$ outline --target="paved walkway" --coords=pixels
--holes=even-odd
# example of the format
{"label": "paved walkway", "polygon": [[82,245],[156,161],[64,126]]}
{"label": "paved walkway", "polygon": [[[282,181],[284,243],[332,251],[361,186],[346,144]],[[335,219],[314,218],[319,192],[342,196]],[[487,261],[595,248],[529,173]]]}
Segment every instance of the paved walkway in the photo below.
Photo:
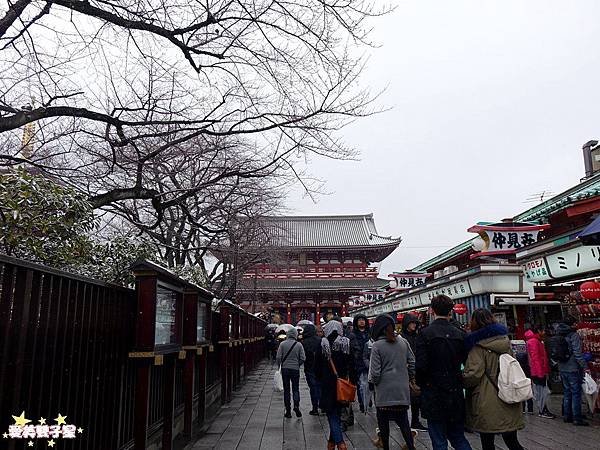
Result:
{"label": "paved walkway", "polygon": [[[325,416],[309,416],[310,406],[309,394],[305,379],[301,378],[301,402],[302,418],[283,419],[283,394],[274,392],[272,388],[272,375],[274,370],[268,362],[263,362],[247,377],[247,381],[238,391],[234,392],[232,402],[220,409],[205,435],[191,447],[195,450],[219,449],[224,450],[242,449],[247,450],[317,450],[326,449],[326,441],[328,434],[328,424]],[[595,420],[593,426],[584,428],[562,423],[560,419],[550,420],[528,415],[526,418],[527,426],[519,435],[521,443],[527,450],[550,449],[575,449],[579,450],[600,449],[600,421]],[[375,448],[370,441],[375,434],[376,422],[374,412],[365,415],[355,410],[355,425],[348,430],[345,439],[349,449],[371,450]],[[431,449],[431,443],[426,432],[418,434],[417,449]],[[391,448],[400,449],[403,441],[398,430],[393,425]],[[466,434],[474,450],[481,450],[478,436],[474,434]],[[560,406],[554,406],[561,399],[553,397],[551,406],[553,411],[560,411]],[[497,438],[497,449],[507,450],[501,439]]]}

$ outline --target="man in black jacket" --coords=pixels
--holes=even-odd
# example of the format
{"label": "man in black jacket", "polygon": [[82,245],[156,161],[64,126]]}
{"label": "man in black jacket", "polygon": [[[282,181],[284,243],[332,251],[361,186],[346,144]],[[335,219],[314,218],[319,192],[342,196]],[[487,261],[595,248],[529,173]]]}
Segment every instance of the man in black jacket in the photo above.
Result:
{"label": "man in black jacket", "polygon": [[[358,379],[357,390],[357,394],[359,403],[360,411],[365,413],[364,396],[364,388],[367,387],[367,378],[369,367],[364,364],[363,353],[364,347],[370,338],[369,333],[370,332],[368,320],[366,316],[358,313],[353,320],[353,331],[349,336],[351,353],[354,363],[354,368]],[[362,377],[363,382],[360,381]]]}
{"label": "man in black jacket", "polygon": [[[406,314],[403,319],[401,336],[408,341],[413,354],[416,354],[416,341],[419,330],[420,322],[418,316],[410,314]],[[426,431],[427,429],[421,423],[419,418],[420,412],[420,397],[417,395],[411,394],[411,428],[421,431]]]}
{"label": "man in black jacket", "polygon": [[430,304],[436,319],[419,333],[416,340],[416,380],[422,391],[421,400],[421,408],[422,416],[428,420],[428,431],[432,442],[433,450],[447,450],[449,440],[454,450],[472,450],[464,435],[464,425],[465,411],[461,367],[466,359],[466,351],[464,343],[464,332],[451,324],[453,301],[445,295],[440,295],[433,298]]}
{"label": "man in black jacket", "polygon": [[320,383],[315,374],[315,363],[317,355],[321,352],[321,338],[316,336],[316,328],[313,324],[308,324],[303,327],[303,334],[302,345],[304,349],[306,357],[304,364],[305,375],[309,388],[312,406],[312,410],[308,413],[311,415],[318,415],[319,399],[321,394]]}

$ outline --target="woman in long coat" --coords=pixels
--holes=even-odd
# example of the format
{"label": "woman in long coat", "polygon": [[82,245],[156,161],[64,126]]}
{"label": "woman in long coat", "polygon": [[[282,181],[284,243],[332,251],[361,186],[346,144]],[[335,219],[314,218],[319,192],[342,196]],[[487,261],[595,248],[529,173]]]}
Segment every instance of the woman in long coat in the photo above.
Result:
{"label": "woman in long coat", "polygon": [[349,378],[352,383],[357,384],[352,355],[350,353],[350,344],[349,339],[343,336],[343,324],[333,318],[322,327],[324,335],[321,341],[321,351],[316,360],[315,373],[321,385],[321,396],[319,402],[319,406],[326,414],[329,422],[330,432],[327,449],[334,450],[337,444],[338,450],[348,450],[343,438],[341,418],[341,405],[337,400],[337,378],[331,366],[332,362],[335,367],[339,377]]}
{"label": "woman in long coat", "polygon": [[395,322],[391,316],[385,314],[377,317],[373,327],[372,337],[376,340],[372,348],[368,377],[368,382],[374,386],[379,434],[383,450],[389,450],[390,421],[394,421],[400,428],[408,450],[414,450],[415,448],[412,434],[408,419],[408,411],[411,402],[409,382],[415,378],[415,358],[409,344],[403,337],[395,335],[394,328]]}
{"label": "woman in long coat", "polygon": [[512,353],[506,327],[497,323],[489,310],[481,308],[473,312],[471,323],[471,332],[465,339],[466,346],[469,351],[464,373],[464,385],[467,390],[466,407],[466,426],[474,431],[479,432],[483,450],[495,450],[494,440],[495,434],[501,434],[509,450],[524,450],[517,438],[517,430],[524,428],[524,421],[520,403],[510,404],[503,402],[498,396],[499,358],[501,354]]}

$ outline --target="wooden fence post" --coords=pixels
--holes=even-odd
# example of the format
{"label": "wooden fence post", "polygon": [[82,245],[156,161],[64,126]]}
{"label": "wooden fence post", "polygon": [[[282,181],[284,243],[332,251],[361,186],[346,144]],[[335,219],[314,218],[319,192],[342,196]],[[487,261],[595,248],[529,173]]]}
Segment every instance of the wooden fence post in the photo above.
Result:
{"label": "wooden fence post", "polygon": [[163,385],[163,407],[162,450],[171,450],[173,445],[174,406],[175,398],[175,374],[177,359],[177,354],[164,355],[163,378],[164,376]]}
{"label": "wooden fence post", "polygon": [[197,291],[189,290],[185,290],[183,297],[183,309],[184,313],[183,330],[183,347],[185,351],[185,361],[183,377],[184,389],[184,436],[191,437],[193,433],[193,410],[194,388],[197,335],[197,325],[199,295]]}
{"label": "wooden fence post", "polygon": [[[156,304],[155,300],[157,291],[156,275],[136,275],[137,301],[137,309],[135,343],[135,351],[151,353],[154,349],[154,319],[156,311]],[[140,358],[137,364],[137,370],[135,392],[134,427],[134,450],[146,450],[148,427],[150,380],[150,374],[153,360],[149,358]]]}
{"label": "wooden fence post", "polygon": [[228,361],[229,357],[229,347],[230,343],[229,328],[230,319],[229,308],[226,304],[221,304],[219,311],[219,342],[220,350],[219,354],[221,374],[221,403],[223,404],[228,402],[229,396],[229,387],[230,381],[229,369],[230,365]]}

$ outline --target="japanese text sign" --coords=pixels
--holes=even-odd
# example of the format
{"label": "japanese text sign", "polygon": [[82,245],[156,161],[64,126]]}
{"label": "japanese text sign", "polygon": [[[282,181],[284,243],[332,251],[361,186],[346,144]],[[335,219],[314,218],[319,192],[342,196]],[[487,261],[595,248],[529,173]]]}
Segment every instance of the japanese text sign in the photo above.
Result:
{"label": "japanese text sign", "polygon": [[394,272],[394,273],[387,275],[393,279],[390,282],[390,287],[393,289],[409,289],[423,285],[428,277],[432,275],[428,273],[410,272],[403,272],[405,273]]}
{"label": "japanese text sign", "polygon": [[581,246],[558,252],[527,262],[522,265],[526,278],[531,282],[545,281],[553,279],[558,279],[600,270],[600,244],[593,246]]}
{"label": "japanese text sign", "polygon": [[479,252],[471,256],[472,258],[481,256],[494,255],[505,255],[514,254],[525,247],[532,245],[538,242],[539,232],[549,227],[549,225],[498,224],[500,225],[476,225],[468,229],[469,232],[478,233],[481,239],[481,248]]}

